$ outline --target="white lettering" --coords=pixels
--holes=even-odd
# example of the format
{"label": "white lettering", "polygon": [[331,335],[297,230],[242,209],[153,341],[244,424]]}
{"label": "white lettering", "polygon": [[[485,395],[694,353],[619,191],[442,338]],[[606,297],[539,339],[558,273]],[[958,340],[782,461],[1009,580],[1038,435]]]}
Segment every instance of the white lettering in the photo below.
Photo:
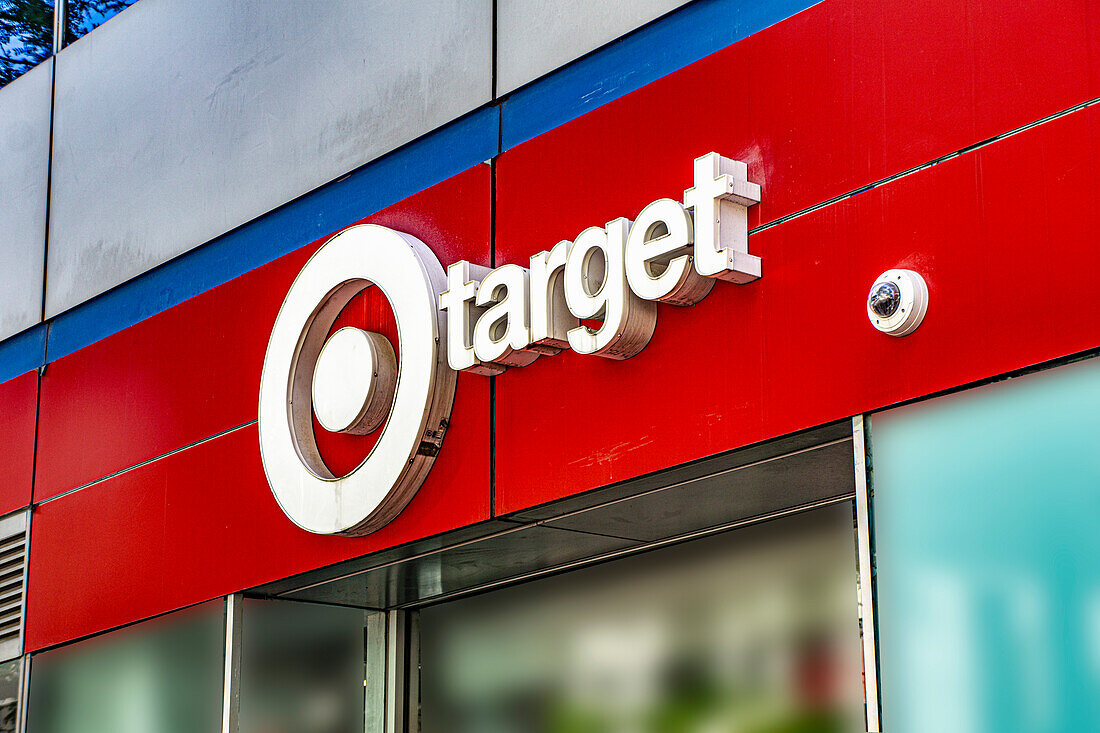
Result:
{"label": "white lettering", "polygon": [[568,347],[567,331],[579,326],[579,319],[570,312],[565,299],[564,282],[564,271],[571,242],[565,239],[554,246],[549,252],[543,251],[530,258],[530,286],[531,294],[530,311],[531,343],[560,350]]}
{"label": "white lettering", "polygon": [[652,337],[656,322],[656,307],[654,303],[642,300],[631,291],[627,282],[624,260],[626,244],[630,221],[621,218],[609,222],[604,230],[593,226],[580,234],[570,250],[565,269],[565,295],[569,309],[577,318],[603,321],[598,329],[582,325],[567,332],[569,344],[574,351],[584,354],[593,354],[614,359],[627,359],[641,351]]}
{"label": "white lettering", "polygon": [[737,283],[746,283],[761,277],[761,258],[748,254],[747,207],[760,201],[760,186],[747,180],[747,164],[720,156],[716,153],[710,153],[694,160],[694,187],[683,192],[685,206],[694,211],[695,267],[699,274]]}
{"label": "white lettering", "polygon": [[716,279],[745,284],[761,277],[761,259],[748,253],[747,208],[760,201],[760,185],[748,181],[746,164],[710,153],[693,161],[694,186],[685,191],[683,204],[670,198],[659,199],[644,207],[633,224],[625,218],[616,218],[604,227],[589,227],[572,242],[566,240],[530,258],[530,271],[512,263],[490,270],[461,261],[447,268],[447,291],[440,295],[440,308],[448,312],[448,361],[453,369],[488,375],[501,373],[508,366],[528,366],[541,354],[555,354],[564,348],[614,359],[627,359],[639,353],[651,340],[656,324],[656,301],[677,305],[693,305],[710,293]]}
{"label": "white lettering", "polygon": [[498,374],[504,371],[503,367],[481,362],[476,356],[473,343],[474,318],[485,310],[474,305],[479,283],[491,272],[488,268],[460,260],[447,268],[447,281],[448,289],[439,295],[440,309],[446,311],[448,331],[447,356],[450,367],[455,370],[468,371],[485,376]]}
{"label": "white lettering", "polygon": [[691,246],[694,242],[693,223],[690,215],[679,202],[666,198],[651,203],[640,212],[630,231],[627,245],[625,263],[626,274],[631,290],[641,298],[679,305],[694,305],[708,294],[713,286],[715,280],[700,276],[692,266]]}
{"label": "white lettering", "polygon": [[497,268],[489,272],[482,281],[476,297],[476,306],[488,306],[474,327],[474,349],[478,359],[483,362],[492,362],[508,366],[527,366],[540,355],[527,349],[530,343],[528,324],[528,271],[518,265],[508,264]]}

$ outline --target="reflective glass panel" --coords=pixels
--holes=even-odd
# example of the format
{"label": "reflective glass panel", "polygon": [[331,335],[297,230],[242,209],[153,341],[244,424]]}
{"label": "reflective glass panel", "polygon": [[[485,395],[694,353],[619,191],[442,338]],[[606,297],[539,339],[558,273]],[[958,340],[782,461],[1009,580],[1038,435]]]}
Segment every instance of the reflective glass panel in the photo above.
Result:
{"label": "reflective glass panel", "polygon": [[191,733],[220,730],[224,658],[224,604],[219,601],[132,626],[103,636],[32,656],[27,729],[36,733]]}
{"label": "reflective glass panel", "polygon": [[136,0],[66,0],[66,6],[67,12],[65,34],[65,45],[69,44],[94,29],[136,2]]}
{"label": "reflective glass panel", "polygon": [[240,723],[240,733],[364,733],[364,642],[365,612],[359,609],[303,603],[255,600],[246,600],[243,611]]}
{"label": "reflective glass panel", "polygon": [[20,685],[20,660],[17,659],[0,664],[0,733],[13,733],[17,730],[18,714],[18,700]]}
{"label": "reflective glass panel", "polygon": [[876,415],[872,419],[874,508],[883,729],[895,733],[1075,733],[1100,730],[1100,422],[1100,360],[1090,360]]}
{"label": "reflective glass panel", "polygon": [[844,504],[439,606],[421,610],[421,721],[423,733],[707,733],[711,731],[750,733],[845,733],[864,729],[852,506]]}
{"label": "reflective glass panel", "polygon": [[52,55],[53,37],[53,0],[0,0],[0,88]]}

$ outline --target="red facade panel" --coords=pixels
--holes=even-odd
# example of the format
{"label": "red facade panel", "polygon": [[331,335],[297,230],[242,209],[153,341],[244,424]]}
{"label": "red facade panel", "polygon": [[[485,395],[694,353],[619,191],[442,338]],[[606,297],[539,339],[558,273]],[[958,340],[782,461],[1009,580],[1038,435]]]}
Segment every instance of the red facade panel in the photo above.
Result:
{"label": "red facade panel", "polygon": [[[618,216],[631,216],[662,195],[679,199],[691,182],[691,159],[712,150],[748,162],[750,178],[763,184],[763,201],[750,210],[750,228],[766,223],[1084,102],[1099,93],[1096,5],[1085,2],[1024,2],[1007,11],[1001,4],[971,3],[949,13],[939,2],[829,0],[500,156],[497,261],[523,263],[534,253]],[[505,375],[497,384],[497,511],[503,513],[750,442],[1064,353],[1090,345],[1095,334],[1086,328],[1060,329],[1026,345],[1010,339],[965,363],[931,358],[918,377],[889,368],[872,380],[865,364],[893,358],[931,340],[938,316],[932,312],[921,333],[900,344],[869,329],[861,311],[866,290],[881,271],[898,265],[941,266],[946,252],[1001,253],[1003,234],[973,228],[993,225],[983,207],[994,205],[1004,218],[1037,211],[1031,201],[1038,162],[1021,141],[1077,146],[1067,163],[1086,165],[1095,141],[1067,121],[982,152],[977,162],[1013,149],[1018,167],[996,182],[980,167],[943,187],[941,170],[914,178],[925,186],[897,221],[895,197],[915,183],[907,180],[750,237],[750,250],[764,257],[764,279],[741,289],[722,284],[700,305],[684,310],[662,306],[654,342],[626,365],[566,354]],[[1030,278],[1031,244],[1009,237],[1021,247],[998,270],[1018,282]],[[970,273],[953,268],[931,283],[933,311],[943,307],[935,291],[963,285]],[[1091,263],[1081,248],[1063,250],[1072,263],[1041,267],[1054,278]],[[1013,327],[1046,331],[1055,311],[1041,304]],[[951,333],[966,322],[961,316],[936,338],[975,341]],[[1061,212],[1076,225],[1092,214],[1089,207]],[[934,223],[927,242],[915,240],[910,233]],[[1096,194],[1092,182],[1065,195]]]}
{"label": "red facade panel", "polygon": [[[624,362],[566,353],[506,373],[496,381],[496,510],[506,513],[658,469],[1100,345],[1100,302],[1070,296],[1100,275],[1094,240],[1098,222],[1097,107],[1090,107],[751,236],[749,249],[763,258],[764,277],[746,286],[719,283],[703,302],[690,308],[660,307],[655,337],[641,355]],[[864,310],[867,290],[880,273],[895,266],[916,269],[927,279],[930,295],[928,314],[919,331],[900,340],[880,333],[868,324]],[[561,234],[556,211],[570,211],[570,204],[542,189],[522,205],[513,198],[502,208],[501,237],[524,243],[526,251]],[[619,213],[635,213],[643,202],[629,181],[600,194],[603,210],[589,224]],[[681,150],[681,170],[667,181],[667,196],[689,184],[690,156]],[[525,154],[524,180],[539,179],[541,166]],[[504,192],[520,168],[513,160],[501,174]],[[519,210],[544,212],[520,229]],[[593,167],[593,156],[578,162],[580,181]],[[518,260],[519,244],[513,244],[506,259]],[[557,150],[543,152],[539,159],[554,161]],[[1073,308],[1053,293],[1073,298]],[[650,157],[667,154],[650,146]]]}
{"label": "red facade panel", "polygon": [[[439,532],[665,467],[1100,345],[1100,302],[1073,296],[1100,276],[1094,241],[1098,214],[1097,107],[1091,107],[755,234],[749,249],[763,258],[764,277],[744,287],[720,282],[703,302],[690,308],[660,307],[656,335],[642,354],[623,363],[566,352],[505,373],[495,384],[496,506],[490,508],[490,379],[461,374],[448,436],[430,477],[399,519],[367,538],[320,537],[298,529],[281,513],[262,474],[254,425],[260,369],[272,322],[291,281],[319,241],[50,365],[42,379],[37,501],[31,542],[26,640],[32,650]],[[750,226],[774,220],[1096,96],[1100,11],[1086,1],[1028,3],[1008,9],[975,1],[952,13],[936,2],[831,0],[499,156],[496,263],[515,262],[664,196],[679,198],[691,184],[691,160],[711,150],[749,162],[750,178],[763,184],[763,202],[751,210]],[[367,219],[420,237],[447,263],[460,259],[490,264],[490,167],[481,165]],[[918,332],[898,340],[871,329],[863,310],[867,289],[879,273],[895,266],[919,270],[930,285],[930,311]],[[13,509],[29,500],[37,376],[32,373],[1,386],[30,407],[29,429],[0,422],[0,437],[12,436]],[[341,322],[393,333],[392,312],[369,291],[346,310]],[[355,464],[369,448],[371,439],[329,435],[319,443],[336,471]],[[26,413],[4,410],[0,419],[26,422]]]}
{"label": "red facade panel", "polygon": [[242,428],[40,505],[33,518],[27,603],[26,648],[31,651],[321,566],[485,520],[489,517],[488,379],[461,374],[456,396],[452,427],[428,479],[402,514],[387,526],[363,539],[310,534],[291,523],[276,504],[261,467],[255,424]]}
{"label": "red facade panel", "polygon": [[35,429],[37,407],[38,371],[30,371],[0,385],[0,468],[0,515],[30,505],[34,475]]}
{"label": "red facade panel", "polygon": [[[308,256],[320,245],[319,241],[50,364],[43,379],[38,474],[35,499],[39,501],[256,419],[259,377],[270,332],[283,297]],[[490,167],[480,165],[364,220],[414,234],[430,244],[445,265],[457,258],[488,265],[490,228]],[[375,327],[370,318],[376,311],[359,308],[360,326]]]}
{"label": "red facade panel", "polygon": [[[691,181],[685,175],[693,158],[711,151],[749,163],[750,178],[763,184],[763,201],[750,210],[750,228],[803,209],[1078,104],[1100,94],[1097,10],[1085,0],[1049,3],[1027,0],[1006,13],[978,3],[951,9],[936,1],[829,0],[505,153],[500,158],[497,262],[524,262],[532,254],[617,216],[631,216],[660,196],[679,197]],[[1044,39],[1032,45],[1036,28],[1043,28]]]}

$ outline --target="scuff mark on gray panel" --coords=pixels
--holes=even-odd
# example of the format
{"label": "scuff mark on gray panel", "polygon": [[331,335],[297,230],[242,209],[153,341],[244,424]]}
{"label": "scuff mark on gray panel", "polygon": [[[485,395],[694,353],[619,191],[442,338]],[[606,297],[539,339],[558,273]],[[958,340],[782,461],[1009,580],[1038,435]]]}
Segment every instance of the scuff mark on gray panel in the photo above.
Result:
{"label": "scuff mark on gray panel", "polygon": [[497,94],[507,93],[596,49],[685,4],[686,0],[569,0],[498,0],[498,51]]}
{"label": "scuff mark on gray panel", "polygon": [[488,102],[491,94],[491,0],[283,0],[274,3],[243,0],[197,3],[192,0],[143,0],[62,51],[58,56],[54,159],[46,299],[48,316],[57,314],[314,189]]}
{"label": "scuff mark on gray panel", "polygon": [[49,59],[0,90],[0,341],[40,322],[42,311],[42,294],[45,251],[47,184],[49,160],[50,91],[53,59]]}

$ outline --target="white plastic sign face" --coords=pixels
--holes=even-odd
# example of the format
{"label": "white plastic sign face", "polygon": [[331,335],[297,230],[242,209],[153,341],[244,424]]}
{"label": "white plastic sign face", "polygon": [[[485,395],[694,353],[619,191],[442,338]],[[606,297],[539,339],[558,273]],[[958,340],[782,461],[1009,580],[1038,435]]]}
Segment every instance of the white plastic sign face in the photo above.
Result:
{"label": "white plastic sign face", "polygon": [[695,304],[709,293],[716,279],[747,284],[761,276],[761,259],[748,253],[747,208],[760,200],[760,186],[748,180],[746,164],[711,153],[694,160],[694,186],[684,192],[683,202],[662,198],[645,207],[634,222],[619,217],[602,227],[585,228],[573,241],[563,241],[531,257],[529,270],[512,263],[489,271],[460,260],[447,269],[447,290],[440,295],[440,308],[448,313],[448,360],[451,368],[487,375],[498,374],[508,367],[526,366],[543,354],[556,354],[563,348],[612,359],[627,359],[639,353],[650,341],[656,326],[656,301],[682,306]]}
{"label": "white plastic sign face", "polygon": [[[315,533],[359,535],[374,531],[396,517],[422,485],[440,448],[453,405],[457,369],[490,376],[566,349],[612,359],[627,359],[641,351],[654,335],[658,302],[690,306],[709,294],[716,278],[742,284],[760,277],[760,259],[747,252],[747,207],[760,200],[760,186],[748,181],[746,165],[711,153],[694,162],[694,186],[684,192],[683,202],[663,198],[644,207],[634,223],[621,217],[531,256],[529,269],[511,263],[491,270],[461,260],[444,269],[429,247],[412,236],[373,225],[354,226],[329,239],[304,266],[285,297],[269,341],[260,384],[259,427],[261,457],[270,486],[283,511],[298,525]],[[380,334],[345,327],[328,336],[338,315],[356,294],[371,286],[381,289],[396,317],[399,350]],[[325,430],[362,435],[381,431],[369,456],[346,476],[335,476],[322,461],[313,430],[313,417]]]}

